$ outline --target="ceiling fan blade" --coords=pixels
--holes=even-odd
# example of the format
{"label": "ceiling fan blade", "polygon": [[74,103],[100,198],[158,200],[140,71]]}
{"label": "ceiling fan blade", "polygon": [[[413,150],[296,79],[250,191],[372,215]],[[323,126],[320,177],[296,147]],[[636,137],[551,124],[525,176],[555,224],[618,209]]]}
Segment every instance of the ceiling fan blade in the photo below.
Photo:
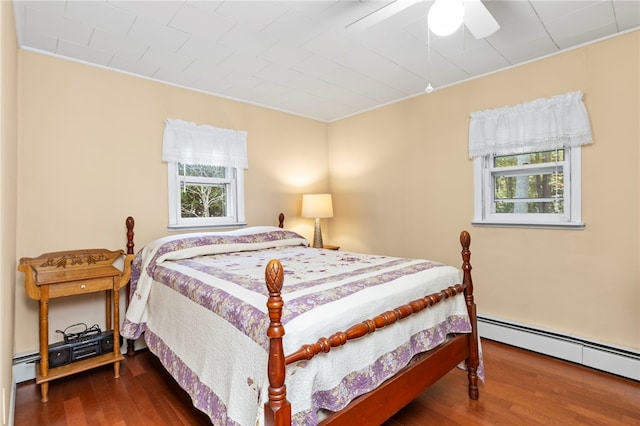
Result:
{"label": "ceiling fan blade", "polygon": [[489,36],[497,31],[501,27],[486,7],[482,4],[480,0],[463,0],[465,11],[464,23],[476,39],[481,39]]}
{"label": "ceiling fan blade", "polygon": [[352,30],[362,30],[380,22],[397,13],[421,1],[422,0],[394,0],[389,3],[370,13],[346,26],[345,29]]}

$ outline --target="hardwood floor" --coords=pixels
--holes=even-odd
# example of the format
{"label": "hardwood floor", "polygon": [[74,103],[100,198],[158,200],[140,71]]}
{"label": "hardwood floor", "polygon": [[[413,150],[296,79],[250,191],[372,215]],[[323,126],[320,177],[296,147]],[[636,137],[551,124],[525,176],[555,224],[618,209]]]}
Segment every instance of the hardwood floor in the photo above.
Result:
{"label": "hardwood floor", "polygon": [[[569,363],[489,341],[483,341],[483,348],[487,380],[480,388],[480,400],[470,401],[466,393],[466,372],[454,370],[386,422],[384,426],[454,425],[640,425],[640,383]],[[163,369],[155,357],[148,352],[142,352],[122,363],[121,378],[114,381],[112,367],[102,368],[50,383],[49,403],[41,404],[39,388],[32,381],[17,385],[15,426],[78,425],[210,425],[208,418],[192,406],[189,398]]]}

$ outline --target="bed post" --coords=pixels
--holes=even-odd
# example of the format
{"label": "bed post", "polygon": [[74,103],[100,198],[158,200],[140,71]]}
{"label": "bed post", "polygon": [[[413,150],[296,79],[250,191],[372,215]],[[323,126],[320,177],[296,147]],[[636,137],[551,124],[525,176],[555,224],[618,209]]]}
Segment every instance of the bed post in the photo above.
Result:
{"label": "bed post", "polygon": [[462,248],[461,254],[463,261],[462,267],[463,273],[463,280],[465,299],[472,328],[472,332],[469,335],[470,356],[466,361],[468,372],[469,392],[469,396],[473,401],[479,398],[477,369],[479,365],[479,354],[476,307],[473,295],[473,284],[471,274],[472,267],[470,263],[470,259],[471,253],[469,249],[471,240],[470,234],[466,230],[461,232],[460,237],[460,241]]}
{"label": "bed post", "polygon": [[286,398],[285,373],[285,358],[282,341],[285,331],[281,322],[282,308],[284,304],[281,295],[281,291],[284,280],[284,273],[282,265],[278,260],[274,259],[269,262],[265,270],[266,283],[269,294],[267,305],[270,321],[267,333],[269,340],[268,373],[269,384],[268,393],[269,401],[264,405],[265,422],[266,426],[289,426],[291,422],[291,407]]}
{"label": "bed post", "polygon": [[[134,254],[134,244],[133,237],[134,239],[134,234],[133,230],[135,222],[133,217],[129,216],[125,222],[127,230],[126,237],[127,235],[127,245],[126,243],[127,251],[127,255]],[[126,356],[132,356],[135,354],[134,341],[127,339],[127,349]],[[130,297],[130,281],[127,284],[127,296],[126,305],[128,308]]]}

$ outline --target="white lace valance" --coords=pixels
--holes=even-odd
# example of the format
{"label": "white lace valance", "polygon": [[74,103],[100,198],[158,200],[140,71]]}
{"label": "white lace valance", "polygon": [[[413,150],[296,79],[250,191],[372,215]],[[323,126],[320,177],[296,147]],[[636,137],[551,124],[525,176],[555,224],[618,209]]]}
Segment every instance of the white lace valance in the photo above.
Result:
{"label": "white lace valance", "polygon": [[545,99],[539,99],[514,106],[476,112],[471,113],[469,133],[469,154],[471,158],[486,155],[505,155],[556,149],[563,147],[577,146],[593,142],[589,120],[585,105],[582,100],[583,92],[572,92]]}
{"label": "white lace valance", "polygon": [[246,141],[247,132],[218,128],[207,125],[198,125],[194,123],[175,119],[166,119],[163,141],[163,152],[162,159],[166,162],[177,162],[189,164],[197,164],[248,169]]}

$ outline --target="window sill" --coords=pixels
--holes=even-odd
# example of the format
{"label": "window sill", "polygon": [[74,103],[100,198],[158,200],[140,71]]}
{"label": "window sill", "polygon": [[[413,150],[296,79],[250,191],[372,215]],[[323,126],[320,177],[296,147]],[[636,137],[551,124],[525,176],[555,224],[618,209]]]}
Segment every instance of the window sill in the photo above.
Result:
{"label": "window sill", "polygon": [[246,227],[248,223],[241,222],[243,223],[231,223],[215,225],[209,224],[204,225],[184,224],[174,224],[167,227],[169,231],[184,231],[193,230],[216,229],[220,229],[224,228],[229,229],[236,229]]}
{"label": "window sill", "polygon": [[470,223],[474,226],[483,227],[497,227],[520,228],[543,229],[560,229],[583,230],[585,229],[585,224],[581,222],[550,223],[521,223],[490,221],[473,221]]}

